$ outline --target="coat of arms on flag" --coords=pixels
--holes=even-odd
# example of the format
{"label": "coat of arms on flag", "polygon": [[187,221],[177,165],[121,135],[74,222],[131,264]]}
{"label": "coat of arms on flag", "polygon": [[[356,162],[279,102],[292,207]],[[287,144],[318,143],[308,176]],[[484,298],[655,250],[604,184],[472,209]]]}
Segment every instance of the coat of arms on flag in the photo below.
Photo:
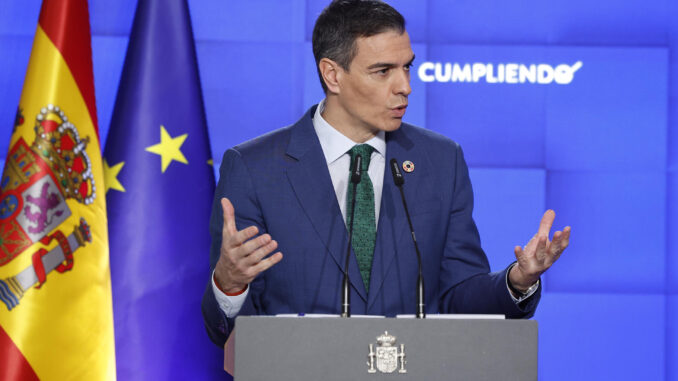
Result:
{"label": "coat of arms on flag", "polygon": [[14,276],[0,280],[0,298],[10,310],[17,305],[25,292],[34,285],[42,286],[51,271],[64,272],[70,270],[74,264],[73,254],[80,247],[91,241],[90,227],[83,217],[76,226],[59,226],[72,214],[65,199],[73,199],[86,205],[91,204],[96,196],[96,189],[91,170],[91,161],[85,150],[89,137],[81,138],[77,129],[59,107],[50,104],[42,108],[36,117],[34,141],[29,144],[21,138],[10,148],[5,171],[0,182],[0,253],[0,267],[23,253],[36,242],[41,242],[45,246],[56,240],[58,244],[49,251],[43,248],[27,255],[32,255],[32,264]]}

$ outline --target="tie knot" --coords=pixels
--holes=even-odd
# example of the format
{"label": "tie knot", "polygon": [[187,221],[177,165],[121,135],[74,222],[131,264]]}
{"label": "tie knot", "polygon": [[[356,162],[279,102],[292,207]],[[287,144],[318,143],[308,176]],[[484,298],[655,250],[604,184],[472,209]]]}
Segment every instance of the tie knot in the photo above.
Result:
{"label": "tie knot", "polygon": [[353,167],[356,156],[360,153],[362,160],[360,171],[366,171],[368,170],[371,157],[371,154],[374,150],[374,148],[368,144],[359,144],[361,145],[356,145],[352,147],[349,151],[351,157],[351,161],[350,168]]}

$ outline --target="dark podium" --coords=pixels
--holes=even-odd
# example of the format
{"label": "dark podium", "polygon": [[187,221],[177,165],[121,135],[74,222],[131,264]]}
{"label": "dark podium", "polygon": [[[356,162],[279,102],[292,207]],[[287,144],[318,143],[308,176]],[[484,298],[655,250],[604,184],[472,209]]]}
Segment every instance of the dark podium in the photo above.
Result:
{"label": "dark podium", "polygon": [[537,380],[537,322],[529,320],[481,319],[423,319],[354,317],[350,318],[328,317],[303,317],[243,316],[237,318],[235,333],[235,380],[320,381],[350,380]]}

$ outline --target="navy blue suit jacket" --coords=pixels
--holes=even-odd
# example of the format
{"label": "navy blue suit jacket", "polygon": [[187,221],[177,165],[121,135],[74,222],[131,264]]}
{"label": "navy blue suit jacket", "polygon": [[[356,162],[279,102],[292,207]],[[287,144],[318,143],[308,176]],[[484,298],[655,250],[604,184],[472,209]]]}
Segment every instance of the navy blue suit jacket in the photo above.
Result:
{"label": "navy blue suit jacket", "polygon": [[[365,289],[354,254],[350,258],[351,314],[395,315],[415,313],[415,289],[418,267],[414,248],[398,189],[394,185],[388,164],[392,158],[412,161],[416,166],[412,173],[403,173],[405,179],[404,190],[422,255],[427,313],[500,313],[512,318],[528,317],[533,314],[539,299],[539,292],[518,307],[511,298],[506,286],[506,270],[490,274],[487,258],[481,248],[477,228],[472,218],[473,196],[466,163],[459,145],[442,135],[404,123],[398,130],[386,134],[386,169],[369,291]],[[342,272],[348,239],[348,234],[337,200],[323,153],[312,123],[315,105],[295,124],[272,132],[230,149],[224,154],[210,224],[212,238],[211,270],[219,258],[223,223],[220,199],[227,196],[234,205],[238,230],[253,224],[277,240],[283,260],[258,276],[251,285],[240,315],[292,313],[321,313],[336,314],[340,313]],[[202,307],[208,333],[215,343],[222,346],[235,322],[221,313],[209,282],[203,298]]]}

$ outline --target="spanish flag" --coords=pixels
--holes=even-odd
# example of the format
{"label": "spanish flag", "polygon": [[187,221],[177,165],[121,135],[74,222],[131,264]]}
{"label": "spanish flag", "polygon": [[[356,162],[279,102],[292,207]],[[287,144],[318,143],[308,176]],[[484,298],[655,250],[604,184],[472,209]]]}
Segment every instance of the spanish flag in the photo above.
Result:
{"label": "spanish flag", "polygon": [[115,360],[104,179],[96,115],[88,9],[87,0],[44,0],[35,37],[0,186],[0,380],[42,379],[47,380],[102,380],[115,378]]}

